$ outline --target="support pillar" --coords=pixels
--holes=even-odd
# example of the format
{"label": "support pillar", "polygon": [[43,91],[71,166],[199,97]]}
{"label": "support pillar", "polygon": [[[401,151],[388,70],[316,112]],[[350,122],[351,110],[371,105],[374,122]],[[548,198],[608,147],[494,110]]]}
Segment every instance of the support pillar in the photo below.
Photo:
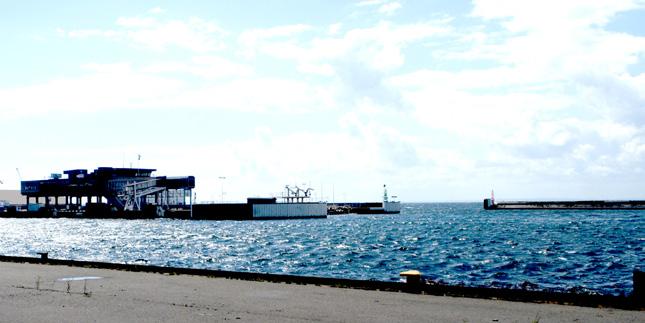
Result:
{"label": "support pillar", "polygon": [[190,216],[192,219],[193,215],[193,199],[192,190],[189,190],[189,195],[190,195],[189,199],[190,203]]}

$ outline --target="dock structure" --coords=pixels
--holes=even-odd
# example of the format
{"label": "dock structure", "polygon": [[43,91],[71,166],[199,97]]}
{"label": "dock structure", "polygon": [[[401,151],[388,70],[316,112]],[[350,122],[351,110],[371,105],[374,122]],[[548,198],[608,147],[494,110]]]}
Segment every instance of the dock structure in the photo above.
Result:
{"label": "dock structure", "polygon": [[[192,218],[202,220],[260,220],[283,219],[327,218],[327,204],[323,202],[291,202],[279,203],[275,197],[270,198],[252,197],[248,197],[246,203],[197,204],[193,205],[193,213]],[[179,216],[178,212],[174,212],[178,218]]]}
{"label": "dock structure", "polygon": [[325,218],[327,214],[327,207],[325,202],[306,202],[311,196],[311,189],[304,190],[299,189],[292,198],[286,199],[286,203],[278,203],[276,198],[249,197],[245,203],[194,204],[192,191],[195,187],[195,176],[176,177],[152,176],[156,169],[99,167],[92,172],[82,169],[67,170],[60,174],[52,174],[50,179],[22,181],[20,193],[26,198],[26,207],[19,209],[15,207],[3,211],[0,217],[66,217],[148,219],[161,217],[179,219],[208,220],[258,220],[281,219]]}
{"label": "dock structure", "polygon": [[386,185],[383,185],[384,192],[383,194],[383,202],[355,202],[333,203],[328,203],[328,214],[348,214],[352,213],[357,214],[397,214],[401,213],[401,202],[392,200],[397,197],[395,196],[389,197]]}
{"label": "dock structure", "polygon": [[401,214],[401,207],[400,202],[391,202],[346,202],[328,203],[328,214]]}
{"label": "dock structure", "polygon": [[492,198],[486,198],[483,202],[483,208],[486,210],[560,210],[564,209],[579,210],[645,210],[645,200],[589,200],[567,201],[509,201],[497,202]]}
{"label": "dock structure", "polygon": [[61,174],[52,174],[50,179],[21,181],[21,194],[25,197],[28,211],[67,212],[78,212],[95,211],[99,212],[124,211],[141,211],[145,208],[155,207],[156,212],[174,208],[186,209],[192,205],[192,190],[195,186],[195,176],[176,177],[151,176],[156,169],[100,167],[90,173],[85,169],[66,170]]}

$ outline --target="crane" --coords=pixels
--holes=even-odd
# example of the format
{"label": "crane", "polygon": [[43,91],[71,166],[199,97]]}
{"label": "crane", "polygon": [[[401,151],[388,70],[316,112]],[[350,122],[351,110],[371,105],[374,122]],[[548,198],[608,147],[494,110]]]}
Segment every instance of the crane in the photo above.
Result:
{"label": "crane", "polygon": [[[314,189],[310,188],[309,188],[305,190],[297,186],[296,185],[294,190],[288,185],[285,186],[286,192],[286,196],[282,197],[288,202],[286,203],[291,203],[295,201],[296,203],[300,202],[304,202],[305,197],[306,198],[310,198],[311,196],[311,192]],[[301,194],[302,191],[302,196]]]}

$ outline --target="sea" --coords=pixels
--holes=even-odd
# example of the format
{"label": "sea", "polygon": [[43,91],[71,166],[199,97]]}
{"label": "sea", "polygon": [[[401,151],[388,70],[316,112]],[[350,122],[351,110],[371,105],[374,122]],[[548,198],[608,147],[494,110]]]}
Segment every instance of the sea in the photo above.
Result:
{"label": "sea", "polygon": [[383,281],[400,281],[400,271],[416,269],[427,279],[446,284],[616,295],[626,295],[632,292],[632,274],[635,269],[645,270],[645,210],[507,210],[485,211],[480,203],[403,203],[401,214],[383,215],[334,215],[324,219],[241,221],[199,221],[162,219],[140,220],[100,219],[28,219],[0,218],[0,255],[37,257],[37,252],[49,252],[49,258],[281,274]]}

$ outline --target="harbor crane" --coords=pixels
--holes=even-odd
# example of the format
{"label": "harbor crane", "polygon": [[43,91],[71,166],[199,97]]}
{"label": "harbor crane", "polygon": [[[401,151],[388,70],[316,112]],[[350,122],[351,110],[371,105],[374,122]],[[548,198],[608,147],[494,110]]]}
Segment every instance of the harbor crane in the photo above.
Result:
{"label": "harbor crane", "polygon": [[286,191],[286,195],[283,195],[283,199],[288,203],[304,203],[305,198],[311,198],[311,193],[314,189],[311,188],[303,189],[297,186],[296,185],[294,190],[288,185],[285,186]]}

